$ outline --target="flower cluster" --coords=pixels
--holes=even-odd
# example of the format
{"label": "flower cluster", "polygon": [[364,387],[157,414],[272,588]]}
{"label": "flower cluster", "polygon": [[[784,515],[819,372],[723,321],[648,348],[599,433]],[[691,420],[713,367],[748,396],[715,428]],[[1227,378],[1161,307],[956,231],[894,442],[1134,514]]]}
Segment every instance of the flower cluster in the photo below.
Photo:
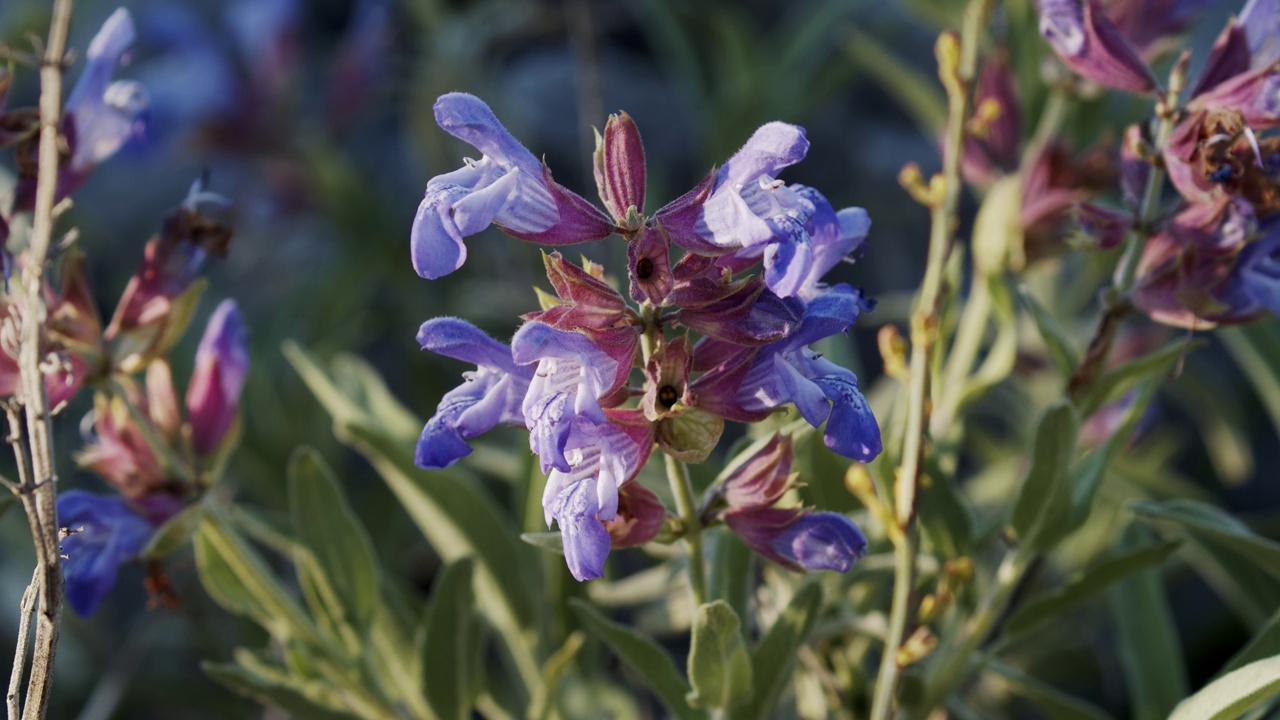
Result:
{"label": "flower cluster", "polygon": [[[460,268],[467,258],[465,239],[492,224],[518,239],[554,246],[594,241],[616,234],[628,243],[628,297],[606,281],[603,268],[587,260],[575,265],[557,251],[543,256],[554,295],[542,295],[541,309],[527,314],[508,347],[458,318],[436,318],[423,324],[417,338],[424,349],[476,365],[464,384],[445,395],[418,442],[416,461],[423,468],[444,468],[471,452],[467,441],[501,423],[526,427],[547,481],[543,501],[547,522],[559,525],[569,569],[578,580],[600,577],[610,548],[643,543],[659,535],[666,512],[656,497],[634,481],[655,446],[680,462],[702,462],[714,450],[726,420],[754,423],[791,404],[814,427],[825,425],[825,445],[846,457],[868,462],[882,450],[879,429],[853,374],[810,349],[814,342],[845,332],[871,303],[849,285],[824,285],[823,276],[862,244],[871,223],[862,208],[835,209],[819,191],[776,178],[783,169],[803,158],[809,146],[802,128],[776,121],[760,128],[739,152],[687,193],[650,215],[645,213],[646,165],[639,131],[626,113],[609,117],[594,156],[595,178],[606,213],[554,180],[549,169],[507,132],[486,104],[471,95],[453,92],[438,99],[434,111],[440,127],[479,150],[483,157],[429,181],[411,231],[413,266],[422,277],[436,279]],[[786,518],[747,510],[718,517],[765,555],[793,568],[846,568],[862,551],[852,524],[836,532],[841,561],[811,562],[802,540],[797,551],[776,550],[779,531],[808,539],[829,531],[804,510],[790,511]],[[775,538],[766,550],[760,532]]]}
{"label": "flower cluster", "polygon": [[[1163,324],[1198,329],[1253,320],[1266,312],[1280,313],[1280,138],[1260,137],[1261,132],[1280,126],[1280,6],[1273,0],[1249,0],[1238,17],[1232,18],[1215,43],[1196,82],[1180,108],[1163,107],[1164,120],[1173,126],[1163,146],[1151,150],[1143,128],[1134,125],[1127,131],[1121,155],[1122,183],[1131,201],[1143,195],[1150,176],[1150,156],[1157,154],[1181,200],[1178,210],[1160,224],[1143,248],[1132,299],[1142,311]],[[1041,28],[1060,58],[1082,77],[1138,94],[1159,90],[1144,59],[1160,46],[1156,41],[1181,27],[1195,10],[1207,3],[1188,0],[1163,4],[1162,12],[1149,13],[1138,0],[1116,0],[1104,7],[1095,0],[1040,0]],[[1091,219],[1121,232],[1132,222],[1114,213],[1093,213]],[[1183,64],[1174,73],[1186,73]]]}
{"label": "flower cluster", "polygon": [[141,554],[158,529],[206,490],[215,466],[235,442],[234,427],[248,364],[246,331],[234,300],[224,300],[211,316],[196,354],[195,367],[185,398],[185,414],[180,409],[167,361],[159,357],[146,368],[144,388],[129,382],[120,396],[96,395],[94,412],[86,418],[86,445],[77,458],[80,465],[93,471],[122,494],[105,496],[81,490],[66,491],[58,497],[59,522],[71,532],[63,542],[67,597],[73,609],[81,615],[91,614],[114,584],[119,566]]}
{"label": "flower cluster", "polygon": [[[217,475],[222,461],[235,442],[238,405],[248,366],[247,333],[235,302],[225,299],[212,314],[196,354],[194,372],[181,410],[166,358],[189,325],[205,285],[196,276],[208,252],[225,252],[231,228],[198,212],[199,203],[220,198],[201,191],[198,183],[187,200],[166,218],[163,231],[148,242],[142,264],[125,289],[110,325],[104,329],[83,274],[83,259],[72,258],[62,293],[51,305],[48,333],[57,359],[45,373],[52,404],[63,404],[86,385],[95,388],[94,408],[81,425],[86,444],[76,460],[120,492],[120,496],[104,496],[81,490],[62,492],[57,500],[60,523],[68,533],[63,543],[67,596],[72,608],[82,615],[91,614],[114,584],[118,567],[140,554],[157,529],[203,493]],[[12,395],[18,390],[16,361],[8,352],[0,355],[0,395]],[[22,312],[20,303],[7,304],[8,317],[15,319]],[[145,372],[142,384],[133,376]]]}

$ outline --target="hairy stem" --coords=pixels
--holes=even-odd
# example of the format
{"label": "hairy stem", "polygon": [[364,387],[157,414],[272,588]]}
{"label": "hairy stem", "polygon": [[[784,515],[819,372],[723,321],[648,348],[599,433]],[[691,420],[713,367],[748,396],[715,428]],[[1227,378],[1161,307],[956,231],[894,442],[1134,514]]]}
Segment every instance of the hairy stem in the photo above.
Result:
{"label": "hairy stem", "polygon": [[695,608],[708,601],[703,545],[701,534],[703,529],[690,478],[686,465],[670,455],[664,453],[667,475],[676,503],[678,513],[684,525],[683,539],[687,550],[689,577]]}
{"label": "hairy stem", "polygon": [[19,366],[31,471],[23,489],[23,500],[36,548],[37,603],[25,612],[21,623],[36,622],[36,631],[29,679],[22,720],[42,720],[47,714],[62,608],[63,581],[59,547],[59,526],[56,515],[56,479],[48,402],[41,365],[47,308],[45,304],[45,268],[51,243],[59,168],[59,129],[62,113],[63,66],[73,4],[72,0],[55,0],[50,30],[41,69],[40,120],[37,183],[28,258],[22,276],[25,293],[25,307],[22,321]]}

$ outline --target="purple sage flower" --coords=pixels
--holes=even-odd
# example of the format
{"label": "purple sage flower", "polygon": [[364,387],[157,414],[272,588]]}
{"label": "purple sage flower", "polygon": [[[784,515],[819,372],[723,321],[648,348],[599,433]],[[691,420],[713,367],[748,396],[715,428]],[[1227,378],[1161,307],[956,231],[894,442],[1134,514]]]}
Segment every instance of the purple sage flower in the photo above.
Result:
{"label": "purple sage flower", "polygon": [[637,330],[632,327],[622,327],[600,333],[573,332],[558,330],[542,322],[532,321],[523,325],[512,339],[512,356],[518,365],[538,364],[523,401],[522,410],[530,435],[531,449],[539,456],[544,473],[554,469],[569,473],[573,464],[567,455],[571,433],[583,427],[575,419],[582,418],[595,426],[607,422],[600,401],[624,385],[632,367],[632,362],[638,342]]}
{"label": "purple sage flower", "polygon": [[417,338],[423,349],[476,365],[476,371],[464,373],[465,383],[443,396],[434,416],[426,424],[416,447],[415,461],[418,466],[427,469],[443,469],[473,452],[467,441],[501,424],[524,425],[521,404],[533,377],[533,368],[516,365],[509,347],[491,338],[472,324],[456,318],[443,317],[430,320],[422,325]]}
{"label": "purple sage flower", "polygon": [[867,301],[853,288],[841,284],[809,302],[799,329],[791,336],[762,348],[737,389],[735,400],[746,411],[766,411],[792,402],[805,419],[816,428],[827,422],[824,438],[826,445],[836,453],[867,463],[879,454],[882,448],[878,425],[853,373],[825,359],[807,346],[821,339],[845,332],[855,321],[859,312],[868,308]]}
{"label": "purple sage flower", "polygon": [[848,571],[856,561],[865,555],[867,548],[867,539],[861,530],[844,515],[827,512],[813,512],[800,508],[755,508],[727,512],[724,517],[731,530],[740,537],[757,553],[782,566],[797,572],[823,570],[831,570],[842,573]]}
{"label": "purple sage flower", "polygon": [[235,301],[228,299],[219,304],[209,321],[197,350],[195,368],[186,397],[186,407],[192,430],[194,447],[198,455],[205,457],[212,455],[226,436],[239,411],[239,402],[249,365],[248,332]]}
{"label": "purple sage flower", "polygon": [[[815,212],[813,202],[775,177],[783,169],[802,160],[810,147],[802,127],[774,121],[759,128],[741,149],[722,166],[716,175],[712,191],[704,203],[696,231],[699,243],[685,243],[688,250],[705,254],[735,253],[739,258],[763,258],[766,284],[778,295],[784,297],[796,295],[810,274],[813,264],[813,247],[806,225]],[[682,238],[675,235],[674,240],[679,244]]]}
{"label": "purple sage flower", "polygon": [[436,120],[443,130],[472,145],[483,154],[479,161],[468,159],[461,169],[430,179],[410,232],[414,268],[424,278],[435,279],[455,271],[466,261],[466,249],[463,239],[493,224],[514,237],[544,244],[559,245],[597,240],[614,233],[614,224],[590,203],[553,181],[543,164],[511,135],[482,100],[466,93],[452,93],[439,97],[434,107]]}
{"label": "purple sage flower", "polygon": [[70,490],[58,494],[57,515],[62,526],[71,532],[62,541],[66,597],[73,610],[80,616],[92,615],[114,586],[120,566],[137,556],[144,548],[156,529],[180,509],[180,501],[167,495],[152,496],[132,503],[120,496],[103,496],[80,490]]}
{"label": "purple sage flower", "polygon": [[545,518],[549,527],[554,518],[562,533],[562,541],[567,564],[573,576],[580,581],[602,577],[604,563],[612,545],[611,534],[605,522],[615,520],[619,510],[619,488],[635,477],[648,459],[653,443],[653,427],[638,410],[609,410],[605,422],[595,423],[584,417],[574,418],[565,449],[566,469],[551,468],[543,496]]}
{"label": "purple sage flower", "polygon": [[[64,198],[79,188],[97,165],[111,157],[131,138],[141,135],[145,127],[149,104],[148,92],[140,83],[130,80],[112,81],[116,67],[122,63],[135,38],[135,27],[131,14],[124,8],[118,8],[106,21],[87,47],[85,66],[66,102],[63,118],[64,129],[72,153],[59,174],[57,197]],[[33,206],[36,180],[33,174],[23,174],[15,190],[15,209],[29,209]]]}

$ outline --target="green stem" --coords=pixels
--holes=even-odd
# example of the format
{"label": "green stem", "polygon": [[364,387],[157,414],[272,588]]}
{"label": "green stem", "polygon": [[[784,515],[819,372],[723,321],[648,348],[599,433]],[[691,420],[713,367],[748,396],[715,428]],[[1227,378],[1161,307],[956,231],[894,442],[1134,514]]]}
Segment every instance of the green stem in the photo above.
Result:
{"label": "green stem", "polygon": [[670,455],[664,454],[668,479],[675,499],[678,513],[684,525],[683,539],[687,548],[689,577],[695,608],[707,602],[707,589],[704,556],[701,534],[703,529],[694,497],[691,481],[686,465]]}
{"label": "green stem", "polygon": [[[1068,395],[1076,401],[1084,398],[1105,366],[1115,339],[1125,318],[1131,310],[1130,297],[1135,284],[1143,250],[1159,208],[1159,201],[1163,188],[1165,171],[1162,165],[1156,163],[1151,169],[1135,225],[1129,233],[1120,267],[1120,280],[1105,296],[1105,307],[1085,356],[1075,374],[1068,383]],[[1177,98],[1171,94],[1168,100],[1157,105],[1159,120],[1152,149],[1156,154],[1161,153],[1173,129],[1176,113],[1171,107]]]}
{"label": "green stem", "polygon": [[889,628],[885,646],[886,651],[880,665],[870,719],[891,718],[894,694],[881,688],[896,688],[902,668],[898,663],[896,655],[905,638],[912,590],[914,585],[915,556],[917,551],[918,538],[914,525],[904,533],[902,541],[895,546],[895,565],[893,595]]}
{"label": "green stem", "polygon": [[972,288],[962,313],[952,349],[947,360],[942,380],[941,397],[931,420],[931,429],[935,436],[949,429],[959,409],[960,400],[963,394],[966,381],[972,369],[986,331],[991,312],[990,278],[975,272]]}

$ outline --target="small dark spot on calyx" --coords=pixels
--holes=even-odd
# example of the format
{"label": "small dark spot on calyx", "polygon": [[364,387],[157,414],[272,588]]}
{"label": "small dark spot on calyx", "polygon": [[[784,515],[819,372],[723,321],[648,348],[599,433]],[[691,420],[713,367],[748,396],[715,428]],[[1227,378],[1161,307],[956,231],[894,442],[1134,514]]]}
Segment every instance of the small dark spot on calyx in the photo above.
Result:
{"label": "small dark spot on calyx", "polygon": [[654,269],[654,265],[652,260],[646,257],[638,260],[635,268],[637,277],[641,280],[647,280],[652,276]]}
{"label": "small dark spot on calyx", "polygon": [[672,408],[676,403],[679,396],[675,388],[670,385],[664,385],[659,390],[657,396],[658,402],[665,408]]}

